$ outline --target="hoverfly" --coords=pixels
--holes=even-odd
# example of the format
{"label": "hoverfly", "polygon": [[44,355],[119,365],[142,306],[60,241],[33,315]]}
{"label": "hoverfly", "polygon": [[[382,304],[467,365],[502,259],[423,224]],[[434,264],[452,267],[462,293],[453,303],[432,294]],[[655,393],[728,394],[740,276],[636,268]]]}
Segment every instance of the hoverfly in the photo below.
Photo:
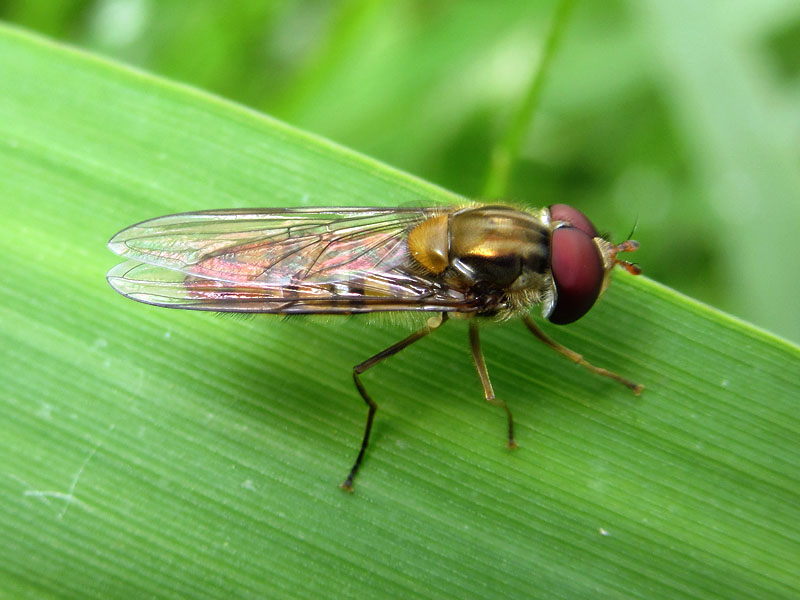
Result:
{"label": "hoverfly", "polygon": [[359,379],[365,371],[431,333],[452,316],[468,318],[471,349],[486,401],[505,409],[509,447],[516,447],[512,415],[505,402],[495,396],[481,350],[478,328],[480,318],[506,319],[517,316],[535,336],[560,353],[593,372],[614,379],[638,394],[643,388],[613,372],[591,365],[578,354],[553,341],[533,322],[528,309],[541,303],[544,317],[556,324],[571,323],[587,313],[607,285],[610,271],[617,264],[638,275],[640,268],[618,258],[618,253],[634,251],[639,245],[631,239],[616,246],[602,237],[583,213],[563,203],[540,209],[519,209],[504,205],[471,204],[459,207],[402,208],[291,208],[200,211],[154,218],[124,229],[109,240],[109,249],[129,260],[113,268],[106,277],[113,288],[130,299],[162,307],[225,312],[284,314],[349,314],[394,311],[432,312],[424,327],[352,368],[354,383],[368,410],[361,447],[341,488],[350,491],[366,451],[377,406]]}

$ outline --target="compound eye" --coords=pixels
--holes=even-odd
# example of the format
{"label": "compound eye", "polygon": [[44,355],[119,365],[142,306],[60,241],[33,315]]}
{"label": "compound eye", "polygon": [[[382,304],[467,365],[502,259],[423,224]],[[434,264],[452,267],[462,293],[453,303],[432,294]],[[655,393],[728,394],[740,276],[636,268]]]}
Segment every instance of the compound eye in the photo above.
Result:
{"label": "compound eye", "polygon": [[605,274],[602,257],[592,238],[583,228],[573,227],[560,227],[553,232],[551,250],[551,268],[556,290],[556,301],[548,320],[556,324],[567,324],[579,319],[591,308],[600,294]]}
{"label": "compound eye", "polygon": [[572,226],[579,229],[588,235],[593,238],[599,235],[591,221],[580,211],[566,204],[555,204],[549,207],[552,220],[559,221],[563,221],[568,223]]}

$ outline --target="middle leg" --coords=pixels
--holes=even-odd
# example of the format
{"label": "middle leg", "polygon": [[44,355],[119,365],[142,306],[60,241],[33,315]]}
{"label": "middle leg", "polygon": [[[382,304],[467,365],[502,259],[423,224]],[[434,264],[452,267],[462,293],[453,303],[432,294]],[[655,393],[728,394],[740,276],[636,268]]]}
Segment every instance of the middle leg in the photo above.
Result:
{"label": "middle leg", "polygon": [[486,401],[494,405],[502,407],[506,413],[508,426],[508,448],[516,448],[517,444],[514,437],[514,430],[513,417],[505,401],[499,399],[495,396],[483,355],[480,344],[479,329],[477,321],[474,318],[469,321],[469,333],[471,350],[475,366],[483,388]]}

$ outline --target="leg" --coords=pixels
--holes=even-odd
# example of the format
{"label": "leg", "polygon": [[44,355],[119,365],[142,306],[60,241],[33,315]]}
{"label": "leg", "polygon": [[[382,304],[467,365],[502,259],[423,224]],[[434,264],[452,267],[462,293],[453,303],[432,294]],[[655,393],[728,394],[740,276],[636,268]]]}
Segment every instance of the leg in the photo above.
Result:
{"label": "leg", "polygon": [[474,362],[483,388],[486,401],[490,403],[503,408],[506,412],[508,425],[508,444],[509,448],[516,448],[517,446],[514,436],[513,417],[507,405],[503,400],[497,399],[494,393],[480,345],[479,330],[477,321],[473,318],[470,322],[469,334],[472,353]]}
{"label": "leg", "polygon": [[383,360],[393,355],[429,334],[443,324],[448,318],[447,313],[443,313],[439,316],[429,318],[426,325],[412,334],[357,365],[353,369],[353,378],[358,391],[368,407],[368,412],[364,434],[358,455],[346,479],[340,486],[344,491],[352,491],[354,479],[360,466],[368,446],[374,416],[378,406],[370,397],[360,380],[359,376]]}
{"label": "leg", "polygon": [[626,379],[619,375],[603,368],[597,367],[588,362],[579,354],[567,348],[551,339],[538,327],[530,316],[526,314],[523,318],[523,321],[526,326],[535,336],[553,349],[562,354],[574,362],[583,366],[593,373],[610,378],[624,385],[633,391],[638,396],[644,388],[643,386]]}

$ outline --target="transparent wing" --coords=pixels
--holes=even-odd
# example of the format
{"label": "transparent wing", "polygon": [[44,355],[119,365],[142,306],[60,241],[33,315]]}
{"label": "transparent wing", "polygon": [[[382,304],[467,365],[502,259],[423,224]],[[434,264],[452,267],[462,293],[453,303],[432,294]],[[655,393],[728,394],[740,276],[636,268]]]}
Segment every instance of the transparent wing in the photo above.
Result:
{"label": "transparent wing", "polygon": [[122,294],[137,301],[168,307],[229,312],[298,313],[344,313],[405,310],[468,311],[473,309],[463,294],[414,271],[410,264],[406,242],[409,229],[443,209],[304,208],[207,211],[174,215],[149,220],[121,231],[108,242],[111,251],[130,259],[108,272],[109,283]]}

